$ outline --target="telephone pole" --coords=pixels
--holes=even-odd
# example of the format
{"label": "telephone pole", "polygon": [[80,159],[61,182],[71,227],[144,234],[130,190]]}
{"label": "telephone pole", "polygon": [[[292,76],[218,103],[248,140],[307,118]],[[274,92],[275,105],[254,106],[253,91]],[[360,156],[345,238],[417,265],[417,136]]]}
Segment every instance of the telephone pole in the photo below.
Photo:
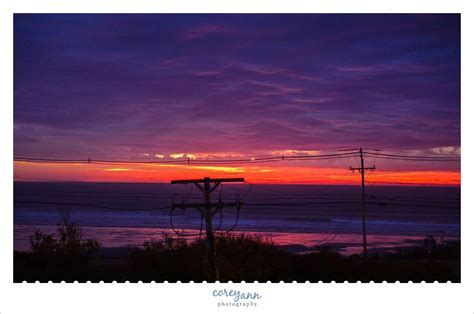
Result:
{"label": "telephone pole", "polygon": [[216,264],[216,257],[214,231],[212,225],[212,217],[225,206],[232,207],[239,207],[243,204],[238,200],[235,202],[223,202],[220,200],[215,203],[211,202],[211,194],[221,183],[230,182],[244,182],[244,178],[213,178],[205,177],[204,179],[188,180],[175,180],[171,181],[171,184],[194,184],[204,195],[203,203],[194,203],[172,204],[172,208],[187,208],[189,207],[197,209],[205,219],[207,250],[208,274],[209,280],[213,282],[219,280],[219,273]]}
{"label": "telephone pole", "polygon": [[366,228],[366,218],[365,187],[365,172],[368,170],[373,171],[375,170],[375,166],[369,167],[364,167],[364,163],[363,150],[362,148],[359,149],[360,161],[360,167],[352,167],[352,165],[349,169],[353,172],[357,170],[361,173],[361,202],[362,220],[362,224],[363,246],[363,256],[365,260],[367,257],[367,251]]}

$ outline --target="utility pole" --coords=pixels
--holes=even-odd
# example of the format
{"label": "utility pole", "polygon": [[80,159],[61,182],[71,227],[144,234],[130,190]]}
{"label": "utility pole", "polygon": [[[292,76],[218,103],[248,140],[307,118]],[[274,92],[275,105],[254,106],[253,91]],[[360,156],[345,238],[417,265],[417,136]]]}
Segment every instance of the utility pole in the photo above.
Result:
{"label": "utility pole", "polygon": [[364,164],[363,150],[361,147],[359,150],[360,160],[361,164],[359,165],[362,167],[352,167],[352,165],[349,169],[353,172],[356,170],[360,172],[361,174],[361,202],[362,220],[362,224],[363,246],[363,256],[365,260],[367,257],[367,251],[366,228],[366,218],[365,187],[365,172],[368,170],[373,171],[375,170],[375,166],[369,167],[365,167]]}
{"label": "utility pole", "polygon": [[[213,178],[205,177],[204,179],[188,180],[175,180],[171,181],[171,184],[194,184],[204,195],[204,203],[194,203],[172,204],[172,208],[185,208],[189,207],[197,209],[205,219],[207,250],[208,274],[209,280],[213,282],[219,280],[219,273],[216,264],[216,257],[214,231],[212,225],[212,217],[225,206],[234,207],[239,207],[243,204],[238,200],[235,202],[223,202],[220,200],[215,203],[211,202],[211,194],[221,183],[230,182],[244,182],[244,178]],[[204,213],[202,210],[204,207]]]}

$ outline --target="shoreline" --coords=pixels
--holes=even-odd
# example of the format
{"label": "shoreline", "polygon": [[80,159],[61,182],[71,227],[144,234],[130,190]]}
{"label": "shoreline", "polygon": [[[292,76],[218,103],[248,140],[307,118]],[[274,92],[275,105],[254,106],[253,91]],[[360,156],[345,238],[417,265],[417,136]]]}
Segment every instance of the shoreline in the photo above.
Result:
{"label": "shoreline", "polygon": [[[263,239],[268,239],[274,242],[276,246],[283,248],[292,253],[305,253],[313,251],[315,247],[322,246],[326,246],[330,247],[342,255],[347,256],[360,253],[361,249],[361,235],[357,233],[345,233],[335,234],[331,232],[310,233],[302,232],[264,232],[240,230],[232,232],[232,234],[244,234],[257,236]],[[138,248],[143,247],[143,243],[152,239],[160,239],[164,233],[175,238],[183,238],[174,234],[172,230],[167,228],[99,227],[82,226],[84,234],[83,238],[91,238],[99,240],[102,244],[102,248],[116,249],[133,247]],[[369,249],[373,251],[392,251],[397,248],[413,247],[422,244],[427,234],[407,235],[381,234],[368,234],[368,241]],[[17,252],[29,252],[29,237],[35,230],[40,229],[48,233],[55,233],[57,226],[53,225],[14,225],[14,247]],[[460,236],[450,235],[436,235],[434,237],[438,243],[443,243],[460,239]],[[198,236],[186,237],[188,242],[197,239]]]}

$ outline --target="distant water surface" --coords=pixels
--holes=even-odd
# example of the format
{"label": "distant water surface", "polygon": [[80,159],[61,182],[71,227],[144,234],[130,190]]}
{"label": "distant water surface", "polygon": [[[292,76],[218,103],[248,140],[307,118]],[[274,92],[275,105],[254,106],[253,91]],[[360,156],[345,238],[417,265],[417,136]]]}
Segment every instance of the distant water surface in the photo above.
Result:
{"label": "distant water surface", "polygon": [[[29,250],[29,236],[37,229],[52,233],[65,215],[84,228],[84,236],[99,239],[104,247],[141,246],[145,240],[159,237],[163,233],[172,234],[170,218],[170,203],[202,203],[202,193],[192,186],[180,186],[165,184],[27,182],[14,182],[14,230],[15,250]],[[224,184],[213,192],[213,201],[218,201],[219,194],[224,202],[232,202],[239,198],[245,204],[239,211],[234,207],[225,208],[214,216],[213,226],[221,231],[229,230],[237,222],[234,231],[252,233],[270,238],[277,244],[296,248],[300,246],[310,247],[323,244],[331,246],[345,254],[359,253],[361,240],[360,197],[360,186]],[[420,244],[428,234],[440,241],[460,238],[460,187],[386,186],[368,185],[366,189],[368,242],[371,249],[383,249]],[[172,223],[176,230],[189,234],[195,234],[201,227],[201,217],[197,210],[190,208],[184,210],[179,208],[172,212]]]}

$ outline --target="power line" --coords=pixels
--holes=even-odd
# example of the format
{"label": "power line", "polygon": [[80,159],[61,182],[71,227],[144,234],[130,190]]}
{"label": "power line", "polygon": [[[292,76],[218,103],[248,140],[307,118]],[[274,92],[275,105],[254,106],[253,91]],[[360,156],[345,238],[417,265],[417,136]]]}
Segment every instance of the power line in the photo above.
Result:
{"label": "power line", "polygon": [[391,160],[411,161],[422,162],[458,162],[461,160],[459,159],[436,159],[432,158],[430,159],[426,159],[412,158],[414,159],[408,158],[390,157],[379,156],[378,158],[380,159]]}
{"label": "power line", "polygon": [[200,224],[200,228],[198,233],[187,233],[179,231],[177,229],[175,226],[173,218],[173,213],[176,208],[175,207],[171,207],[170,210],[170,216],[169,222],[170,220],[170,225],[174,233],[180,236],[187,237],[198,236],[200,237],[203,233],[203,221],[204,217],[202,213],[201,214]]}
{"label": "power line", "polygon": [[158,160],[160,161],[152,160],[147,161],[127,160],[115,160],[93,159],[95,160],[89,159],[65,159],[45,158],[19,157],[15,156],[14,159],[16,161],[20,161],[36,163],[82,163],[89,164],[93,163],[98,164],[167,164],[171,163],[174,164],[187,163],[187,160]]}
{"label": "power line", "polygon": [[[377,198],[381,200],[380,202],[367,202],[367,204],[374,204],[382,206],[390,205],[397,206],[425,207],[432,208],[448,208],[455,209],[459,207],[452,207],[446,206],[446,202],[461,201],[458,199],[426,198],[396,197],[376,196],[368,194],[369,198]],[[265,203],[268,200],[294,200],[301,199],[301,197],[290,197],[259,198],[254,201],[263,201],[264,203],[245,203],[245,206],[252,207],[264,207],[273,206],[277,207],[294,206],[325,205],[331,205],[354,204],[359,203],[358,199],[350,197],[340,201],[340,197],[335,196],[331,198],[314,196],[314,197],[303,198],[307,200],[320,199],[325,199],[329,201],[319,202],[275,203]],[[146,209],[128,208],[118,208],[99,205],[78,203],[62,202],[25,201],[14,201],[18,203],[42,204],[59,205],[72,205],[123,210],[144,210]],[[385,203],[386,200],[395,202],[399,201],[403,202],[405,201],[418,202],[416,203]],[[145,210],[165,209],[169,208],[169,206],[164,207],[147,209]],[[437,202],[437,204],[426,204],[427,201]],[[172,199],[172,197],[160,197],[164,199]],[[102,198],[101,196],[93,196],[93,198]],[[193,197],[194,199],[198,199],[198,197]],[[442,201],[442,205],[438,203]],[[418,204],[422,202],[425,204]],[[106,196],[104,198],[110,198]]]}
{"label": "power line", "polygon": [[459,160],[461,158],[458,156],[425,156],[401,155],[396,154],[378,153],[374,153],[365,151],[364,154],[376,156],[394,157],[405,158],[411,158],[430,159],[455,159]]}
{"label": "power line", "polygon": [[[81,194],[91,195],[95,194],[106,195],[128,195],[140,197],[141,196],[153,196],[157,195],[162,196],[169,196],[176,195],[176,193],[162,193],[158,191],[156,192],[127,192],[123,191],[117,192],[104,191],[90,190],[80,191],[62,190],[40,189],[42,190],[34,189],[25,189],[21,188],[21,193],[24,192],[48,193]],[[183,194],[184,196],[184,191],[183,193],[179,193],[180,195]]]}
{"label": "power line", "polygon": [[[65,197],[79,197],[83,196],[88,197],[97,197],[112,198],[116,197],[123,198],[121,197],[142,198],[169,198],[176,197],[177,193],[146,193],[124,192],[112,192],[90,191],[68,191],[54,190],[32,189],[27,189],[19,188],[14,194],[35,195],[43,195]],[[232,186],[226,185],[224,189],[231,189],[245,195],[250,194],[253,196],[272,196],[277,194],[276,198],[282,198],[286,195],[301,198],[309,193],[292,193],[270,189],[258,184],[245,182],[248,184],[249,188],[243,189]],[[314,196],[308,196],[308,198],[316,198],[328,196],[332,196],[336,197],[343,196],[355,196],[360,194],[332,193],[319,193]],[[179,194],[179,196],[192,198],[198,196],[188,190],[188,192]],[[259,193],[253,192],[254,187],[267,193]],[[251,189],[253,193],[249,193]]]}
{"label": "power line", "polygon": [[354,215],[344,222],[342,226],[333,233],[319,241],[317,245],[315,246],[320,246],[329,244],[339,235],[347,228],[352,221],[354,217]]}
{"label": "power line", "polygon": [[33,157],[15,156],[13,160],[18,161],[37,163],[78,163],[101,164],[186,164],[201,165],[224,164],[232,164],[259,163],[291,160],[295,161],[302,160],[324,160],[340,158],[346,158],[351,157],[355,153],[338,153],[336,154],[310,155],[290,156],[284,156],[284,155],[276,157],[274,156],[270,157],[254,158],[250,157],[245,159],[215,159],[211,160],[207,159],[190,159],[156,160],[119,160],[97,159],[87,158],[89,159],[66,159],[44,158]]}
{"label": "power line", "polygon": [[[319,202],[273,203],[245,203],[245,206],[250,207],[269,207],[273,206],[277,207],[296,206],[325,205],[334,205],[355,204],[360,203],[358,199],[351,199],[343,201],[339,200]],[[143,210],[156,210],[167,209],[171,206],[158,207],[145,209],[141,208],[121,208],[98,205],[93,204],[62,202],[31,201],[16,200],[15,203],[46,205],[66,205],[79,206],[117,210],[134,210],[138,211]],[[406,203],[366,202],[368,204],[383,206],[402,206],[415,207],[438,208],[443,208],[456,209],[460,207],[432,204]],[[396,201],[406,201],[423,202],[427,200],[437,201],[437,199],[423,198],[419,199],[415,198],[409,198],[399,197],[399,199],[392,197],[379,197],[383,200]],[[282,199],[291,200],[302,199],[299,197],[293,197],[295,198],[288,197]],[[308,199],[322,199],[316,196],[307,198]],[[172,199],[171,197],[167,197],[168,199]],[[275,198],[279,200],[283,198]],[[258,199],[261,201],[266,199]],[[180,207],[178,203],[176,207]],[[456,201],[456,198],[451,200]],[[325,199],[331,199],[330,197]]]}
{"label": "power line", "polygon": [[[329,205],[352,204],[359,204],[360,200],[356,201],[339,201],[317,202],[310,202],[288,203],[256,203],[252,204],[247,203],[243,204],[247,207],[268,207],[273,206],[277,207],[294,206],[299,206],[322,205]],[[449,206],[445,206],[445,204],[416,204],[402,203],[370,202],[366,202],[366,204],[376,205],[381,206],[398,206],[409,207],[432,208],[458,209],[460,207]]]}
{"label": "power line", "polygon": [[459,209],[459,207],[452,206],[438,205],[433,205],[417,204],[397,203],[374,202],[373,202],[367,202],[367,204],[371,204],[381,206],[395,206],[410,207],[429,208],[435,208],[454,209]]}
{"label": "power line", "polygon": [[43,205],[55,205],[74,206],[78,206],[95,208],[102,209],[116,210],[127,211],[144,211],[159,210],[168,209],[170,206],[151,208],[121,208],[105,206],[92,204],[81,203],[59,202],[54,202],[36,201],[32,201],[14,200],[14,203],[26,204]]}
{"label": "power line", "polygon": [[378,198],[390,200],[398,200],[396,199],[408,200],[424,202],[429,201],[437,201],[435,202],[444,201],[450,201],[448,202],[455,201],[460,201],[460,198],[454,198],[434,197],[425,197],[405,196],[394,196],[380,195],[368,194],[367,196],[370,198]]}
{"label": "power line", "polygon": [[[255,158],[251,157],[247,158],[231,159],[193,159],[189,158],[185,159],[161,160],[124,160],[102,159],[67,159],[45,158],[36,157],[14,156],[15,161],[34,163],[48,163],[67,164],[71,163],[88,164],[116,165],[137,164],[164,164],[187,165],[230,165],[251,164],[268,163],[286,161],[312,161],[340,159],[359,157],[358,153],[352,150],[344,150],[343,152],[331,154],[287,156],[283,155],[279,156],[272,156]],[[426,162],[459,162],[461,157],[453,156],[416,156],[395,154],[364,152],[365,155],[371,156],[382,159],[391,160]]]}
{"label": "power line", "polygon": [[[371,180],[366,182],[368,183],[393,185],[402,185],[425,186],[439,186],[443,184],[432,183],[416,182],[413,183],[411,182],[403,182],[379,181],[374,181]],[[431,182],[441,182],[445,184],[447,186],[446,181],[437,180],[433,180],[432,178]],[[458,180],[448,180],[448,182],[453,182],[452,184],[460,183],[460,181]]]}
{"label": "power line", "polygon": [[358,201],[329,201],[325,202],[309,202],[287,203],[249,203],[243,204],[247,207],[269,207],[273,206],[277,207],[294,206],[299,206],[320,205],[328,205],[349,204],[356,204],[360,202]]}
{"label": "power line", "polygon": [[450,156],[418,156],[402,155],[392,154],[378,153],[364,152],[365,155],[373,156],[377,157],[381,159],[395,160],[416,161],[426,161],[447,162],[456,162],[460,161],[460,157]]}
{"label": "power line", "polygon": [[[136,199],[170,199],[172,196],[167,196],[159,195],[155,196],[149,195],[100,195],[96,194],[90,195],[77,195],[65,193],[65,194],[58,193],[26,192],[15,192],[15,195],[20,195],[43,196],[47,196],[63,198],[76,198],[83,197],[92,198],[115,199],[125,199],[129,198]],[[187,196],[187,198],[192,198],[197,199],[197,196]],[[119,194],[121,193],[116,193]]]}

